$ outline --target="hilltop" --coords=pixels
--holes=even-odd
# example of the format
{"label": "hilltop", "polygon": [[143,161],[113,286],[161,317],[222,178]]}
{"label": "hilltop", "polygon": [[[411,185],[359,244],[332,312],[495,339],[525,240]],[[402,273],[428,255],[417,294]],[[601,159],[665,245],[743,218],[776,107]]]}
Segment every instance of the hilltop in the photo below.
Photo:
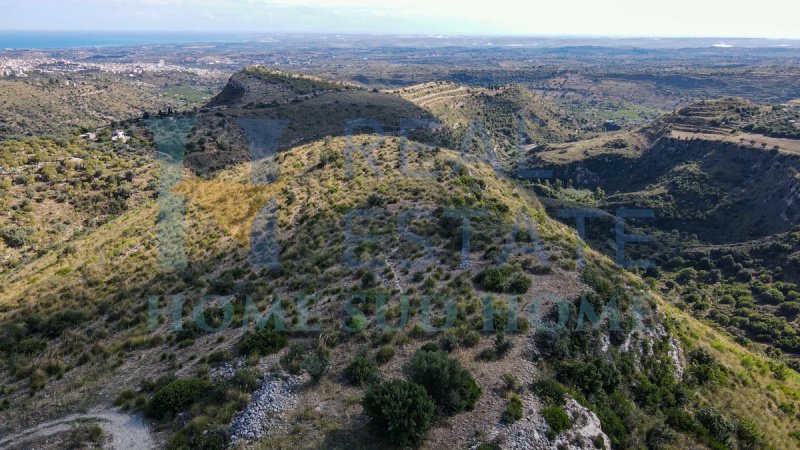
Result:
{"label": "hilltop", "polygon": [[249,149],[256,149],[263,156],[329,136],[340,136],[348,133],[357,134],[363,131],[395,134],[406,133],[423,142],[437,143],[443,140],[427,125],[435,119],[429,112],[396,96],[357,87],[346,83],[326,81],[315,77],[278,71],[262,67],[251,67],[233,75],[222,92],[201,109],[197,126],[189,137],[187,159],[191,167],[200,173],[212,172],[236,163],[250,161],[253,157]]}

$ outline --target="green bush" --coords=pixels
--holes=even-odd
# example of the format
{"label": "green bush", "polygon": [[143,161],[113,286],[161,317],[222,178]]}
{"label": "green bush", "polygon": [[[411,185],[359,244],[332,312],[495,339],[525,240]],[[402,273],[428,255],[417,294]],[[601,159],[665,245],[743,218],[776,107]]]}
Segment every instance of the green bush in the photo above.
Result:
{"label": "green bush", "polygon": [[148,416],[158,419],[162,419],[187,408],[200,399],[211,387],[210,381],[194,378],[175,380],[164,386],[156,392],[147,407],[147,412]]}
{"label": "green bush", "polygon": [[501,448],[497,443],[491,442],[486,442],[481,444],[475,449],[478,450],[501,450]]}
{"label": "green bush", "polygon": [[572,422],[566,412],[560,407],[553,406],[544,408],[541,413],[548,425],[553,436],[557,435],[562,432],[567,430],[572,427]]}
{"label": "green bush", "polygon": [[476,275],[475,281],[479,286],[485,290],[494,292],[516,294],[524,294],[530,287],[531,283],[530,279],[513,266],[504,266],[499,268],[491,267],[483,270]]}
{"label": "green bush", "polygon": [[647,448],[656,450],[660,449],[669,448],[675,441],[675,434],[667,426],[660,424],[651,428],[646,435],[646,440]]}
{"label": "green bush", "polygon": [[709,432],[710,436],[722,443],[728,444],[736,431],[736,426],[730,419],[717,409],[709,406],[704,406],[699,409],[696,414],[697,421],[705,427]]}
{"label": "green bush", "polygon": [[724,366],[720,365],[712,355],[706,350],[702,348],[698,348],[689,353],[688,358],[689,362],[688,369],[689,378],[693,380],[699,385],[703,385],[707,383],[716,384],[725,384],[727,378]]}
{"label": "green bush", "polygon": [[696,422],[691,414],[681,409],[674,409],[666,412],[666,423],[674,429],[681,432],[693,431],[696,427]]}
{"label": "green bush", "polygon": [[555,379],[545,379],[533,383],[531,387],[532,391],[536,394],[539,399],[549,406],[563,406],[565,403],[566,390]]}
{"label": "green bush", "polygon": [[129,401],[135,397],[135,393],[130,389],[124,389],[119,393],[115,399],[114,404],[116,406],[120,406],[127,405]]}
{"label": "green bush", "polygon": [[215,450],[227,448],[226,441],[226,436],[223,430],[217,429],[207,429],[193,435],[191,441],[191,448],[194,450]]}
{"label": "green bush", "polygon": [[458,360],[450,357],[444,352],[438,351],[417,351],[412,358],[406,368],[406,373],[411,380],[423,386],[442,412],[449,414],[472,410],[477,400],[481,394],[481,390],[469,372],[463,368]]}
{"label": "green bush", "polygon": [[384,346],[376,352],[375,359],[379,364],[384,364],[391,360],[395,356],[395,351],[392,347],[388,346]]}
{"label": "green bush", "polygon": [[263,328],[254,332],[246,332],[239,344],[239,350],[240,354],[248,355],[252,353],[257,353],[263,356],[275,353],[286,346],[288,339],[285,333],[270,330],[266,328]]}
{"label": "green bush", "polygon": [[503,422],[508,423],[512,423],[522,418],[523,414],[523,407],[521,399],[516,395],[514,395],[510,398],[502,417]]}
{"label": "green bush", "polygon": [[345,375],[348,381],[353,384],[358,386],[370,384],[377,382],[380,377],[377,367],[374,363],[364,356],[358,356],[348,366],[345,371]]}
{"label": "green bush", "polygon": [[476,345],[480,342],[480,335],[477,331],[471,330],[466,332],[461,342],[462,345],[468,348],[474,347]]}
{"label": "green bush", "polygon": [[367,391],[363,401],[364,412],[368,418],[370,426],[386,437],[394,444],[398,446],[417,446],[423,441],[434,420],[436,407],[422,386],[404,380],[392,380],[374,386]]}
{"label": "green bush", "polygon": [[744,418],[739,420],[736,426],[736,430],[740,448],[752,449],[767,448],[767,440],[765,435],[754,422],[749,419]]}
{"label": "green bush", "polygon": [[513,346],[513,343],[506,338],[505,333],[499,332],[496,336],[494,344],[494,349],[496,354],[498,358],[502,358]]}

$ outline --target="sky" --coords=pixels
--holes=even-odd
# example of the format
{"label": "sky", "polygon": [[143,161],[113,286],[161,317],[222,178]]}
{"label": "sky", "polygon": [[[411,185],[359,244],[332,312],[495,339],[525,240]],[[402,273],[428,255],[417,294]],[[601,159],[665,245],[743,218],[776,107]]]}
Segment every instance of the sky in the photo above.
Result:
{"label": "sky", "polygon": [[502,0],[231,0],[0,0],[0,30],[201,31],[283,33],[287,32],[413,34],[622,36],[800,38],[800,0],[761,0],[757,2],[733,2],[729,0],[674,0],[666,1],[638,0],[530,0],[524,1]]}

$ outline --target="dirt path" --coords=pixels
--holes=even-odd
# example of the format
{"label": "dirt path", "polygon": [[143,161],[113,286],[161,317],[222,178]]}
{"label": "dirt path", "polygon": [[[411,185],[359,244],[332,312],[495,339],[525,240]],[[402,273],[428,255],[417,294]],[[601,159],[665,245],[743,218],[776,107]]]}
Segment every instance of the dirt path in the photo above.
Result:
{"label": "dirt path", "polygon": [[149,450],[156,448],[148,426],[140,417],[128,415],[107,410],[93,413],[69,415],[53,421],[43,423],[15,435],[0,437],[0,449],[14,449],[25,448],[26,443],[68,431],[76,424],[85,423],[97,423],[110,439],[107,448],[121,450]]}

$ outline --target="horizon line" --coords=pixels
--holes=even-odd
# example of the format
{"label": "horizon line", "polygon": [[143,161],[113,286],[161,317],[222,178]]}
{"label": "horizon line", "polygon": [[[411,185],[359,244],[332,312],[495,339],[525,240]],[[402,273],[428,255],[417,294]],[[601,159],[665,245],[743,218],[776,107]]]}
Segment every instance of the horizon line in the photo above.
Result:
{"label": "horizon line", "polygon": [[537,38],[564,39],[578,38],[591,39],[658,39],[669,40],[692,39],[705,39],[709,40],[720,39],[751,40],[780,41],[800,41],[800,37],[774,37],[719,35],[637,35],[615,34],[548,34],[504,33],[406,33],[398,32],[376,33],[367,33],[326,31],[271,31],[249,30],[168,30],[146,29],[129,30],[93,29],[44,29],[23,28],[19,29],[2,29],[0,33],[18,33],[22,32],[33,33],[37,32],[48,33],[82,33],[131,34],[159,33],[181,35],[193,34],[206,35],[280,35],[325,36],[331,35],[342,36],[372,36],[429,38],[433,37],[442,38]]}

